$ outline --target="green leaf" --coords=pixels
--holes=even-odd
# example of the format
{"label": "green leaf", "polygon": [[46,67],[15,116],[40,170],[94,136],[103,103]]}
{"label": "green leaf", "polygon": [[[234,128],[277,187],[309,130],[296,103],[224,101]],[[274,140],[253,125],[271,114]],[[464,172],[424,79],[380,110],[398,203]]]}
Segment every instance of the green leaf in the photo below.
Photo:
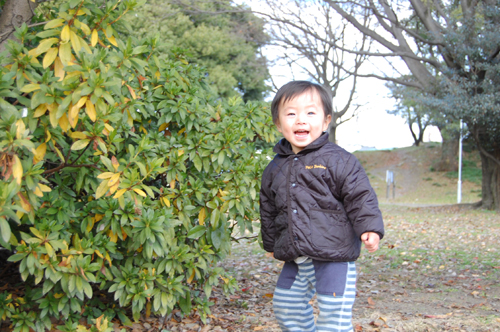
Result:
{"label": "green leaf", "polygon": [[181,297],[179,300],[179,305],[183,313],[187,314],[191,312],[191,308],[192,308],[190,292],[188,290],[185,295],[185,297]]}
{"label": "green leaf", "polygon": [[200,157],[197,155],[196,155],[193,160],[194,165],[199,172],[201,172],[203,167],[202,161]]}
{"label": "green leaf", "polygon": [[202,225],[199,225],[194,227],[188,232],[187,237],[191,239],[197,239],[203,235],[206,231],[206,227]]}
{"label": "green leaf", "polygon": [[210,219],[211,225],[215,228],[217,228],[219,224],[220,216],[220,211],[218,209],[214,209],[211,214],[211,218]]}
{"label": "green leaf", "polygon": [[8,242],[10,240],[11,234],[11,230],[10,226],[5,218],[1,217],[0,218],[0,231],[2,236],[2,240],[3,238],[4,242]]}

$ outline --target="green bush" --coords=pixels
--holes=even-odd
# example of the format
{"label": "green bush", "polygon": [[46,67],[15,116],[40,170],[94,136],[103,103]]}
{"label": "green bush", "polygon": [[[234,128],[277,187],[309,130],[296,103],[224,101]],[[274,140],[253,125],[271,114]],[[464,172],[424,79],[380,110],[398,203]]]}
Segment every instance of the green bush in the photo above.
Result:
{"label": "green bush", "polygon": [[16,262],[26,290],[21,297],[0,293],[0,322],[9,318],[15,331],[52,329],[51,317],[67,321],[61,329],[71,330],[82,317],[106,330],[108,320],[117,317],[126,323],[128,311],[136,321],[141,312],[165,315],[177,307],[187,314],[195,310],[203,320],[209,312],[209,298],[213,287],[221,284],[225,292],[235,290],[235,281],[216,265],[230,250],[230,236],[234,227],[252,230],[252,223],[258,216],[257,196],[262,168],[268,161],[257,149],[276,139],[272,122],[264,106],[243,102],[238,98],[223,102],[206,88],[204,73],[186,61],[182,54],[159,55],[156,51],[158,39],[122,42],[113,27],[123,22],[123,16],[137,5],[135,1],[107,1],[103,7],[90,0],[70,0],[48,12],[47,23],[36,32],[23,26],[16,33],[21,43],[10,42],[0,73],[0,163],[2,174],[0,182],[0,246],[14,251],[9,261]]}

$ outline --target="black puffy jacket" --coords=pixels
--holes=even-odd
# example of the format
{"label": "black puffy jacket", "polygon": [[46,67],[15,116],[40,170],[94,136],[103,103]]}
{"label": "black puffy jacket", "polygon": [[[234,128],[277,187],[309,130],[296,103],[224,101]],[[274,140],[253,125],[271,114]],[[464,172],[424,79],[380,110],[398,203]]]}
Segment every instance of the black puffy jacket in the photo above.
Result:
{"label": "black puffy jacket", "polygon": [[382,239],[384,232],[383,222],[376,195],[371,186],[365,172],[359,162],[354,156],[337,145],[328,141],[328,134],[325,133],[297,154],[293,152],[289,142],[283,138],[274,148],[275,156],[263,173],[260,197],[261,231],[264,249],[269,252],[273,252],[276,259],[289,261],[301,256],[307,256],[316,260],[333,261],[354,261],[359,257],[361,245],[360,236],[366,232],[377,232]]}

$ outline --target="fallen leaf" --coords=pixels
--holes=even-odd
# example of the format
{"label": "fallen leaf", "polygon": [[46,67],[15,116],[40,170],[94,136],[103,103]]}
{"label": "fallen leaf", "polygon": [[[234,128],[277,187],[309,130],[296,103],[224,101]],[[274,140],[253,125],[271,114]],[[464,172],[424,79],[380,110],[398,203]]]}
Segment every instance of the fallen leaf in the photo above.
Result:
{"label": "fallen leaf", "polygon": [[375,305],[375,303],[371,297],[368,297],[367,301],[369,305]]}

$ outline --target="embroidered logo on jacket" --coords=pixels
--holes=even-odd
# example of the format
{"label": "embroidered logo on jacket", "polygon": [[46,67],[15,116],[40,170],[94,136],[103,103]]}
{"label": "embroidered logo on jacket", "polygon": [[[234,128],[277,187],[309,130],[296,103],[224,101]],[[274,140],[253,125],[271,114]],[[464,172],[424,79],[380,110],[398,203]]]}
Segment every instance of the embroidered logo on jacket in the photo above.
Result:
{"label": "embroidered logo on jacket", "polygon": [[308,166],[306,164],[305,168],[308,169],[319,168],[326,169],[326,167],[322,165],[318,165]]}

